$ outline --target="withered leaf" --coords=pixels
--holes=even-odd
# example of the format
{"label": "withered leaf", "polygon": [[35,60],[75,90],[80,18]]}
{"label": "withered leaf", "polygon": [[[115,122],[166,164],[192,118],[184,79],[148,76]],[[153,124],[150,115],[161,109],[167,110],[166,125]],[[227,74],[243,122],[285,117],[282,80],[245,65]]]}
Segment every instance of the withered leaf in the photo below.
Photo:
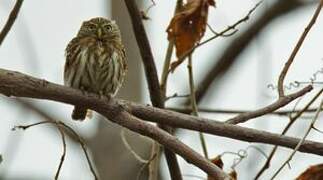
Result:
{"label": "withered leaf", "polygon": [[[211,159],[211,162],[216,165],[220,168],[222,169],[224,164],[221,158],[221,156],[216,156],[215,158]],[[207,180],[216,180],[212,177],[208,176]]]}
{"label": "withered leaf", "polygon": [[[179,12],[175,14],[170,23],[167,29],[168,39],[175,42],[176,51],[176,55],[178,58],[182,56],[189,51],[200,41],[203,36],[205,32],[207,23],[208,11],[209,6],[215,6],[215,0],[187,0],[187,2]],[[182,62],[176,62],[177,66]],[[184,60],[179,60],[182,61]]]}
{"label": "withered leaf", "polygon": [[234,170],[232,170],[229,174],[229,175],[232,179],[233,180],[237,180],[237,172]]}
{"label": "withered leaf", "polygon": [[323,178],[323,164],[317,164],[319,165],[312,166],[310,167],[300,175],[297,178],[297,180],[322,180]]}

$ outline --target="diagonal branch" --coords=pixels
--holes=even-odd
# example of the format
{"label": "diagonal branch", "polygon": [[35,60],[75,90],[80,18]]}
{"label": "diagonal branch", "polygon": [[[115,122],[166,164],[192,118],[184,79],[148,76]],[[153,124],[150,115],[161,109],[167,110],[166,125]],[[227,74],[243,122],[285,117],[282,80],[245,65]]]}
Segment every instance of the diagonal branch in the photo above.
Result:
{"label": "diagonal branch", "polygon": [[321,11],[323,5],[323,1],[321,0],[317,7],[309,23],[306,27],[298,41],[291,54],[284,66],[279,76],[278,85],[278,89],[279,97],[283,97],[285,96],[284,91],[284,85],[283,87],[284,80],[290,67],[294,60],[304,41],[307,35],[315,23]]}
{"label": "diagonal branch", "polygon": [[9,32],[15,21],[22,5],[23,1],[24,0],[17,0],[15,5],[11,12],[7,21],[5,25],[1,31],[0,34],[0,45],[1,47],[2,43]]}
{"label": "diagonal branch", "polygon": [[[169,148],[202,169],[199,164],[194,161],[186,152],[190,152],[187,148],[183,149],[177,143],[182,143],[174,137],[150,124],[141,121],[138,118],[149,121],[163,124],[175,127],[193,130],[244,141],[271,144],[294,149],[300,139],[267,132],[238,126],[204,118],[196,117],[183,114],[167,110],[120,100],[117,103],[113,98],[109,101],[105,98],[99,98],[98,95],[90,94],[84,95],[81,91],[49,82],[45,80],[38,79],[18,72],[0,69],[0,93],[9,96],[25,97],[50,100],[69,104],[86,106],[90,109],[94,110],[105,116],[109,119],[118,124],[139,133],[152,138]],[[316,154],[323,155],[323,143],[311,141],[305,141],[298,151]],[[130,115],[122,110],[125,109],[136,117]],[[122,114],[121,117],[117,115]]]}
{"label": "diagonal branch", "polygon": [[150,94],[151,101],[154,106],[162,108],[163,106],[162,98],[159,83],[157,71],[155,64],[154,59],[148,39],[140,14],[140,12],[134,0],[125,0],[125,3],[128,9],[136,39],[138,44],[144,67]]}
{"label": "diagonal branch", "polygon": [[8,71],[0,68],[0,93],[9,96],[26,97],[51,100],[70,104],[83,106],[93,110],[101,114],[111,121],[138,133],[151,138],[162,144],[171,151],[180,155],[188,162],[193,164],[201,169],[211,176],[220,179],[226,179],[228,176],[219,168],[208,160],[204,158],[196,152],[173,136],[157,127],[151,124],[144,122],[138,118],[130,114],[119,104],[112,97],[109,102],[107,98],[101,98],[95,94],[91,94],[85,95],[79,90],[74,89],[48,82],[49,81],[37,79],[27,75],[12,71]]}
{"label": "diagonal branch", "polygon": [[245,122],[256,117],[258,117],[272,112],[288,104],[295,99],[304,95],[313,89],[314,88],[310,85],[309,85],[299,91],[289,95],[282,97],[281,97],[273,103],[263,108],[261,108],[257,110],[240,114],[226,121],[227,123],[232,124],[237,124]]}
{"label": "diagonal branch", "polygon": [[[196,96],[197,100],[197,103],[199,103],[209,90],[213,82],[218,82],[225,72],[227,72],[230,67],[238,61],[238,57],[248,48],[250,43],[273,21],[282,16],[301,8],[305,7],[312,4],[317,1],[304,2],[300,0],[281,0],[283,1],[278,1],[262,13],[262,15],[241,34],[234,39],[216,61],[216,62],[211,68],[205,75],[197,86]],[[188,104],[188,102],[185,103]]]}
{"label": "diagonal branch", "polygon": [[[142,59],[144,65],[146,77],[148,84],[150,94],[150,98],[152,103],[155,107],[164,108],[164,99],[161,93],[161,89],[159,85],[158,75],[150,45],[148,39],[147,35],[145,31],[143,23],[141,18],[141,14],[136,4],[135,0],[124,0],[125,3],[129,12],[133,28]],[[165,155],[170,173],[172,180],[181,180],[182,177],[179,165],[175,154],[166,148],[165,151]],[[173,131],[168,127],[161,126],[159,125],[162,129],[168,132]],[[155,147],[158,148],[160,147]]]}

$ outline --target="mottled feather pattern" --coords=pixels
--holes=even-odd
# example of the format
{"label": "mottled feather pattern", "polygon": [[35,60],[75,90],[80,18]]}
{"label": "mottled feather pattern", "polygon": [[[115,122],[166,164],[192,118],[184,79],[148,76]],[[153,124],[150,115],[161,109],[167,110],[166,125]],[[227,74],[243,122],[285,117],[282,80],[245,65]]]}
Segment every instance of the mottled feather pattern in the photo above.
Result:
{"label": "mottled feather pattern", "polygon": [[[122,44],[119,29],[113,22],[105,19],[94,18],[92,20],[84,22],[77,36],[71,40],[66,49],[66,61],[64,73],[64,81],[65,85],[85,91],[107,96],[115,96],[122,84],[123,83],[127,68],[125,60],[126,58],[124,48]],[[72,117],[74,119],[84,119],[86,114],[84,107],[75,107]],[[94,26],[98,29],[87,32],[86,25]],[[107,24],[112,26],[110,30],[104,29]],[[80,115],[75,115],[76,111]],[[105,33],[104,30],[108,30]],[[82,109],[82,111],[78,110]]]}

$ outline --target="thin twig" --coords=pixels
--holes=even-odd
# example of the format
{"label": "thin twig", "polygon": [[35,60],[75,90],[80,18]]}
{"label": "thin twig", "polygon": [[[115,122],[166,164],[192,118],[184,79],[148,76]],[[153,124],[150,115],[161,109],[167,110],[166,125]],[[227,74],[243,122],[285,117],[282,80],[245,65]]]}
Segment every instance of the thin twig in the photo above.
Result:
{"label": "thin twig", "polygon": [[[220,87],[220,85],[217,85],[235,63],[241,62],[243,58],[237,58],[247,50],[253,40],[272,22],[277,19],[282,18],[289,14],[294,12],[300,9],[305,8],[317,2],[317,0],[310,1],[294,0],[283,0],[281,1],[277,1],[269,8],[264,10],[258,18],[254,20],[254,22],[247,27],[245,31],[240,33],[233,41],[231,41],[221,54],[215,53],[210,57],[214,63],[209,65],[209,69],[203,76],[197,85],[196,92],[196,98],[198,105],[206,95],[209,90]],[[188,105],[190,101],[186,100],[183,104]],[[217,91],[212,91],[213,93]]]}
{"label": "thin twig", "polygon": [[[161,77],[160,88],[161,86],[162,93],[164,96],[164,97],[166,96],[167,84],[168,75],[169,75],[168,71],[170,67],[171,59],[173,53],[174,47],[174,39],[170,39],[168,43],[167,49],[164,62],[163,69]],[[174,15],[180,11],[182,9],[183,5],[183,0],[177,0],[175,9],[174,14]]]}
{"label": "thin twig", "polygon": [[[298,111],[298,113],[294,116],[291,117],[289,122],[286,126],[281,134],[284,135],[285,135],[290,128],[302,114],[308,110],[309,108],[323,92],[323,87],[305,106],[302,110]],[[255,179],[258,179],[270,166],[271,161],[275,154],[278,148],[278,146],[275,146],[270,153],[268,157],[268,158],[263,166],[259,171],[256,176]],[[316,108],[316,111],[321,108],[317,107],[319,108]]]}
{"label": "thin twig", "polygon": [[179,98],[187,98],[191,96],[188,94],[180,95],[176,93],[172,94],[174,95],[168,96],[165,98],[165,102],[172,99]]}
{"label": "thin twig", "polygon": [[5,38],[9,32],[15,21],[17,17],[21,7],[23,3],[23,0],[17,0],[15,5],[11,12],[7,21],[0,33],[0,46],[1,46]]}
{"label": "thin twig", "polygon": [[[98,180],[99,179],[95,171],[91,162],[87,151],[84,143],[82,139],[74,129],[64,123],[60,121],[56,122],[48,121],[44,121],[40,122],[28,125],[20,126],[22,125],[16,126],[11,130],[21,129],[25,130],[26,129],[35,126],[45,124],[54,124],[59,128],[58,126],[62,126],[72,133],[77,139],[77,140],[81,146],[82,149],[86,157],[88,164],[93,175],[95,179],[96,180]],[[61,132],[61,129],[60,130]]]}
{"label": "thin twig", "polygon": [[313,89],[314,88],[310,85],[309,85],[297,92],[280,98],[273,103],[269,105],[254,111],[249,112],[240,114],[234,117],[227,120],[226,123],[235,124],[237,124],[245,122],[249,120],[266,114],[274,111],[288,104],[292,101],[304,95]]}
{"label": "thin twig", "polygon": [[41,122],[35,123],[27,125],[22,125],[16,126],[13,128],[12,129],[13,131],[18,129],[27,130],[29,128],[36,126],[50,123],[55,124],[60,133],[62,140],[63,148],[63,152],[61,156],[59,165],[55,174],[54,180],[58,180],[59,175],[63,164],[65,159],[66,153],[66,142],[64,133],[62,129],[60,128],[58,123],[57,122],[43,121]]}
{"label": "thin twig", "polygon": [[[234,109],[215,109],[203,107],[198,107],[200,113],[206,113],[225,114],[237,114],[246,113],[252,111],[252,110]],[[272,112],[267,113],[266,115],[272,115],[283,116],[287,116],[291,114],[297,113],[302,110],[298,109],[294,109],[296,110],[280,110]],[[192,108],[190,107],[183,107],[185,108],[177,107],[166,107],[166,109],[170,110],[187,114],[189,114],[192,112]],[[316,108],[311,108],[305,111],[304,113],[315,113],[318,108],[318,107]]]}
{"label": "thin twig", "polygon": [[[312,121],[309,126],[304,135],[297,145],[293,151],[287,159],[281,166],[274,174],[271,179],[274,179],[284,167],[293,157],[296,153],[300,147],[304,142],[306,138],[310,132],[310,131],[314,125],[321,111],[320,109],[322,108],[323,104],[323,99],[322,99],[319,107],[320,107],[317,111]],[[321,2],[323,2],[322,0]]]}
{"label": "thin twig", "polygon": [[128,142],[125,135],[125,131],[123,127],[120,133],[121,138],[123,143],[128,150],[135,158],[135,159],[141,163],[146,164],[150,161],[148,160],[146,160],[141,157],[141,156],[136,153]]}
{"label": "thin twig", "polygon": [[60,122],[57,123],[60,125],[61,125],[71,132],[73,135],[77,137],[79,144],[80,144],[86,158],[90,169],[92,174],[93,175],[95,180],[99,180],[98,175],[96,173],[94,168],[92,164],[88,153],[85,145],[83,141],[83,140],[74,129],[64,123],[60,121]]}
{"label": "thin twig", "polygon": [[[217,38],[225,36],[229,36],[235,33],[236,31],[236,27],[245,22],[248,20],[249,20],[250,16],[257,8],[262,2],[263,1],[260,1],[247,13],[247,15],[240,19],[236,22],[220,32],[209,38],[200,43],[197,44],[189,50],[185,52],[182,56],[178,58],[176,65],[172,66],[172,67],[168,72],[168,73],[175,70],[177,66],[181,64],[194,50],[211,41]],[[227,35],[225,34],[230,31],[232,30],[233,30],[232,34]]]}
{"label": "thin twig", "polygon": [[59,174],[65,159],[66,153],[66,143],[64,131],[56,124],[57,127],[61,135],[63,147],[63,151],[59,165],[55,176],[55,180],[58,180]]}
{"label": "thin twig", "polygon": [[323,0],[320,0],[320,3],[319,3],[315,12],[312,18],[299,39],[291,54],[284,66],[279,76],[278,85],[278,91],[279,97],[285,97],[283,83],[284,85],[284,80],[289,69],[295,58],[305,39],[307,35],[315,23],[319,15],[322,8],[323,2]]}
{"label": "thin twig", "polygon": [[142,174],[145,168],[151,164],[149,163],[152,163],[156,157],[158,155],[156,154],[155,154],[151,157],[150,158],[147,162],[148,163],[144,163],[140,169],[137,175],[137,178],[135,179],[140,180]]}
{"label": "thin twig", "polygon": [[[45,111],[46,110],[38,106],[35,105],[37,104],[28,101],[24,99],[20,98],[15,98],[15,102],[34,113],[38,115],[42,118],[47,121],[56,122],[60,119],[60,118],[52,116],[49,112]],[[78,143],[76,137],[71,134],[70,132],[63,129],[65,136],[66,136],[72,140],[74,142]]]}
{"label": "thin twig", "polygon": [[[195,96],[195,90],[194,79],[193,72],[192,59],[192,55],[191,53],[188,57],[188,66],[187,64],[189,80],[190,92],[190,96],[192,111],[192,115],[198,117],[198,109]],[[199,134],[200,142],[202,147],[203,153],[205,158],[209,159],[207,147],[206,143],[205,138],[202,132],[199,132]]]}

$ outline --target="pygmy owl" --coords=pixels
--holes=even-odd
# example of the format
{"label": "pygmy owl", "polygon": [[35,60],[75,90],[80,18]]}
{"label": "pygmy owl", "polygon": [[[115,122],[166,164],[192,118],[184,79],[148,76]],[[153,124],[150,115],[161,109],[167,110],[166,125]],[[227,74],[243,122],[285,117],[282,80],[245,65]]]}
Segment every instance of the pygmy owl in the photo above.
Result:
{"label": "pygmy owl", "polygon": [[[122,45],[120,30],[115,22],[101,17],[97,17],[84,22],[82,24],[77,36],[70,41],[66,49],[66,60],[64,72],[64,84],[71,87],[79,89],[83,91],[95,93],[108,97],[115,96],[123,82],[127,68],[125,58],[126,58],[123,43]],[[79,106],[75,106],[72,115],[72,119],[77,120],[84,120],[86,116],[87,111],[86,107]]]}

